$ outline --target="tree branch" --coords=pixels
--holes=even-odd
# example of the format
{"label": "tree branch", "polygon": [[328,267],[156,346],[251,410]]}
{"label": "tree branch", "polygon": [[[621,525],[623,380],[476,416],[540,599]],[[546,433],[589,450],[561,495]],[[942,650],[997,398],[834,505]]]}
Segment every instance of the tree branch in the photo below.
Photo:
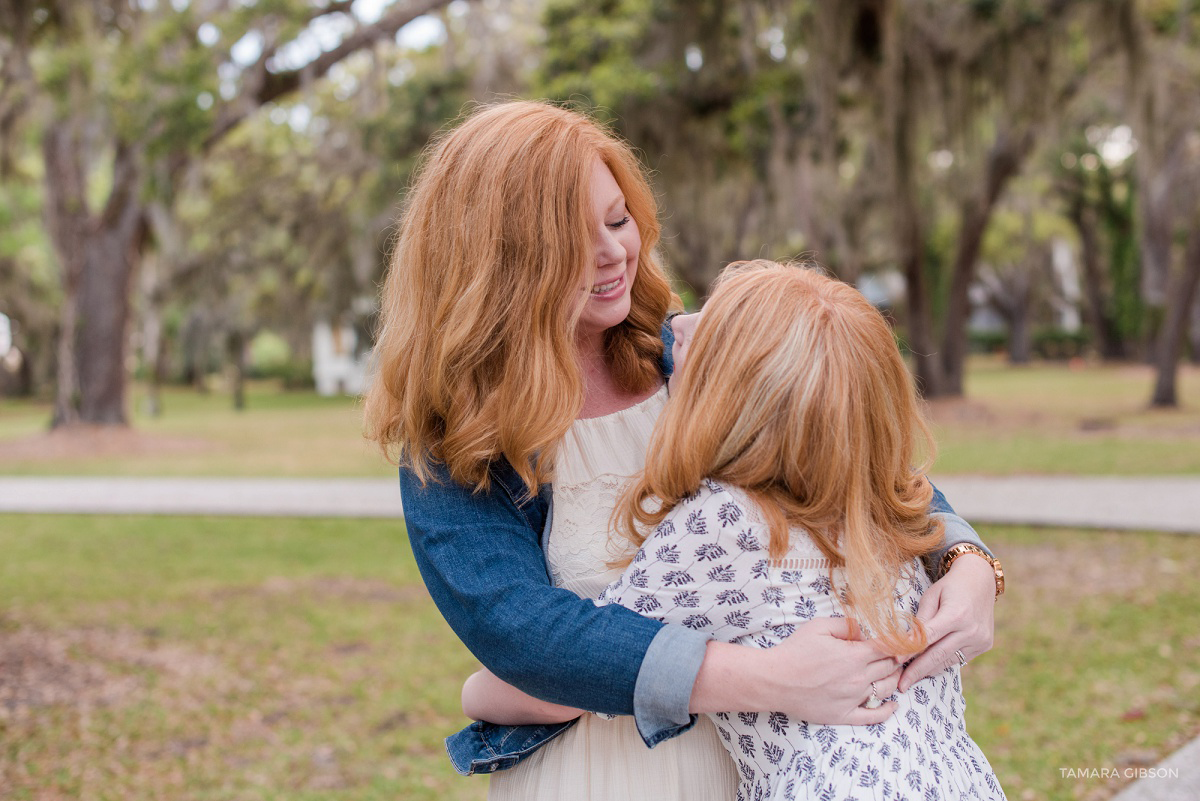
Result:
{"label": "tree branch", "polygon": [[[372,24],[360,26],[346,37],[338,46],[322,54],[301,68],[277,73],[267,73],[249,95],[236,98],[227,106],[228,112],[219,118],[213,130],[202,145],[207,150],[228,134],[257,109],[299,89],[304,80],[322,78],[335,65],[354,53],[394,35],[405,25],[418,17],[449,4],[450,0],[412,0],[400,8],[394,9]],[[350,3],[335,2],[321,10],[321,16],[348,8]]]}

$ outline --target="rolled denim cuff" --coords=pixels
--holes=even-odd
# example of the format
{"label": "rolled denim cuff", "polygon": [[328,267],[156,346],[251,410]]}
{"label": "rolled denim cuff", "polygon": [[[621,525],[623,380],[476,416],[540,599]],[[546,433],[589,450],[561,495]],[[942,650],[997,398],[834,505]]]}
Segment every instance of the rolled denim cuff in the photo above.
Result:
{"label": "rolled denim cuff", "polygon": [[646,744],[650,748],[689,729],[696,722],[696,715],[689,713],[690,696],[700,667],[706,653],[707,635],[678,625],[664,625],[654,638],[647,649],[636,680],[634,695],[634,716],[637,729]]}

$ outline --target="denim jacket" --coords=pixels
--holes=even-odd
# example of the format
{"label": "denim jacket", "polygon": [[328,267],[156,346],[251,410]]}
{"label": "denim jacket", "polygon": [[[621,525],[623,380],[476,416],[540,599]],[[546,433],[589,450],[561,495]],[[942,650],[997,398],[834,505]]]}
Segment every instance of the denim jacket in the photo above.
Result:
{"label": "denim jacket", "polygon": [[[616,605],[598,606],[550,583],[541,541],[550,516],[551,485],[545,485],[531,498],[510,463],[500,458],[489,467],[492,488],[482,493],[455,483],[442,465],[432,465],[433,478],[423,487],[411,471],[401,466],[399,477],[405,520],[414,556],[428,591],[449,625],[477,658],[503,680],[541,699],[594,711],[632,716],[649,748],[690,728],[696,718],[688,712],[691,690],[706,650],[707,636],[683,627],[664,625]],[[574,724],[506,726],[476,721],[445,741],[454,769],[462,775],[508,769]],[[946,514],[946,547],[962,542],[983,543],[937,491],[930,511]],[[663,376],[672,373],[672,330],[664,324]]]}

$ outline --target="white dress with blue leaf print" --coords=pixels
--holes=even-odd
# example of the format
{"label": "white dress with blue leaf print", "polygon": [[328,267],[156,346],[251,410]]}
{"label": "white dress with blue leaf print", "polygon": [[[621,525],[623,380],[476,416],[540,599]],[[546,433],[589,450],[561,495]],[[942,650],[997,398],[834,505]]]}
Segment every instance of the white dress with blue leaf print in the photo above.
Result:
{"label": "white dress with blue leaf print", "polygon": [[[956,666],[919,682],[906,693],[894,697],[900,709],[884,723],[868,726],[810,724],[778,712],[721,713],[712,716],[726,748],[740,772],[739,801],[808,799],[826,801],[1004,799],[1004,794],[985,756],[966,732],[959,670]],[[767,558],[767,528],[744,492],[706,480],[696,495],[682,501],[652,533],[622,577],[606,588],[597,603],[618,603],[653,618],[703,631],[722,641],[770,648],[789,636],[797,624],[819,617],[843,616],[836,586],[844,580],[842,569],[831,569],[828,561],[803,530],[793,529],[790,553],[776,563]],[[895,603],[914,612],[929,579],[916,559],[896,587]]]}

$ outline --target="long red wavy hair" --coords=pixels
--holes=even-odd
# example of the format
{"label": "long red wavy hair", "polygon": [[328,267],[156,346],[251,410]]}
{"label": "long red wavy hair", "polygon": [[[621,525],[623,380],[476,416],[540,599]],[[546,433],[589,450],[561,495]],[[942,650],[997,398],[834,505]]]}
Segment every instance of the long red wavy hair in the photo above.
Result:
{"label": "long red wavy hair", "polygon": [[489,487],[488,466],[502,456],[512,464],[530,492],[552,476],[554,449],[581,409],[584,387],[576,355],[574,333],[582,306],[572,302],[590,282],[594,267],[590,174],[597,157],[613,172],[643,241],[627,319],[606,333],[606,356],[619,384],[632,391],[646,391],[659,379],[660,327],[669,309],[679,303],[654,253],[660,235],[655,197],[630,146],[582,114],[540,102],[514,101],[479,107],[460,124],[432,142],[410,191],[382,294],[382,323],[374,353],[374,374],[364,402],[367,435],[426,481],[430,462],[443,462],[455,481],[481,490]]}

